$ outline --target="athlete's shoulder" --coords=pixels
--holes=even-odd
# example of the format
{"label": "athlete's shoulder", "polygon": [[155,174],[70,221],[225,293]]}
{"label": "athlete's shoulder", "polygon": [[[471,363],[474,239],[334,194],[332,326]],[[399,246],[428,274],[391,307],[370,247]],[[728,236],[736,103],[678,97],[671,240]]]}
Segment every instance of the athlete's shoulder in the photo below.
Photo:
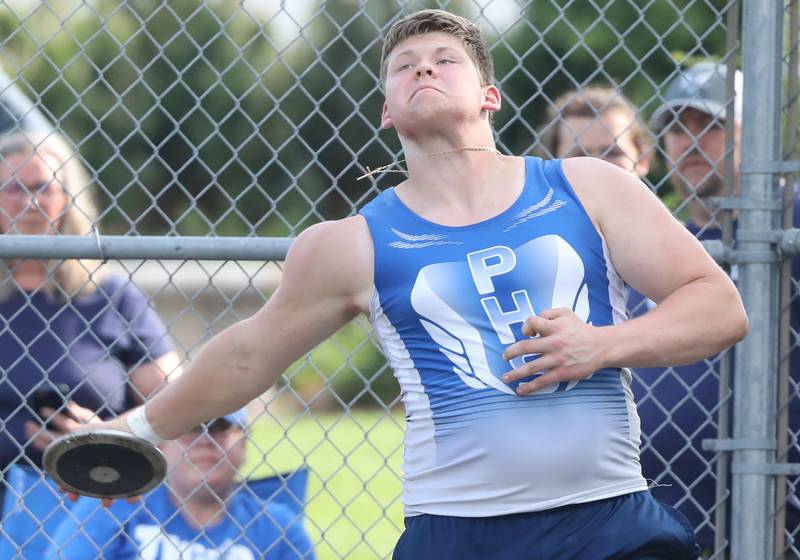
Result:
{"label": "athlete's shoulder", "polygon": [[395,190],[393,187],[382,191],[372,198],[359,210],[359,214],[370,217],[376,214],[380,214],[389,210],[396,204]]}
{"label": "athlete's shoulder", "polygon": [[590,157],[572,157],[560,160],[563,172],[573,186],[577,183],[593,182],[595,185],[599,182],[608,182],[610,187],[614,185],[620,177],[633,178],[631,174],[617,166],[598,158]]}
{"label": "athlete's shoulder", "polygon": [[595,224],[602,223],[605,215],[615,215],[628,210],[635,209],[640,205],[651,205],[659,201],[644,183],[631,173],[617,166],[597,158],[587,157],[576,157],[562,160],[562,169],[565,177]]}
{"label": "athlete's shoulder", "polygon": [[358,215],[342,219],[322,222],[313,225],[302,232],[292,244],[289,252],[290,256],[308,255],[323,260],[338,259],[344,255],[354,253],[359,254],[361,250],[365,250],[371,248],[369,229],[363,216]]}
{"label": "athlete's shoulder", "polygon": [[291,245],[285,264],[282,285],[294,286],[297,290],[309,293],[348,296],[355,295],[358,300],[365,299],[358,294],[370,294],[372,289],[373,255],[373,248],[368,227],[364,218],[360,216],[353,216],[339,220],[322,222],[305,229]]}

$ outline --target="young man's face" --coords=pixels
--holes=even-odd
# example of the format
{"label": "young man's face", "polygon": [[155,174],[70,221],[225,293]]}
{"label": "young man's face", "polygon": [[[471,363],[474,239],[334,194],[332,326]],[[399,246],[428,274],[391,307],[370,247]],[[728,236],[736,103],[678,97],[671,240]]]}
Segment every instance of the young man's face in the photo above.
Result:
{"label": "young man's face", "polygon": [[649,154],[643,154],[635,143],[631,129],[632,122],[623,112],[611,110],[596,118],[571,116],[561,120],[555,156],[560,158],[580,156],[590,156],[603,159],[620,167],[640,177],[646,175],[649,169]]}
{"label": "young man's face", "polygon": [[381,124],[383,128],[395,127],[402,136],[413,137],[430,127],[435,127],[445,123],[455,123],[467,120],[476,120],[487,117],[485,111],[499,110],[499,92],[495,86],[481,86],[478,70],[466,51],[461,39],[442,32],[430,32],[411,37],[399,42],[387,57],[386,97]]}
{"label": "young man's face", "polygon": [[[724,195],[725,157],[726,148],[724,122],[713,117],[707,113],[693,108],[685,108],[667,130],[663,139],[663,143],[667,162],[672,168],[671,180],[678,190],[686,197],[693,195],[703,198]],[[738,169],[739,161],[739,149],[740,127],[737,122],[735,136],[734,169]],[[735,177],[735,184],[739,178]]]}

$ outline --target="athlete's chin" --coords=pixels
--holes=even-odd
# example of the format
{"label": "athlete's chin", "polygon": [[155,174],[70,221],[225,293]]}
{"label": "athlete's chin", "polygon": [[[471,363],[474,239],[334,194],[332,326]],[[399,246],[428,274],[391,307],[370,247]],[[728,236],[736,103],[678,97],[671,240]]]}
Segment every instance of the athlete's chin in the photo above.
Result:
{"label": "athlete's chin", "polygon": [[459,108],[441,104],[432,103],[409,111],[400,119],[395,119],[394,124],[397,131],[403,137],[416,140],[443,132],[452,132],[454,125],[468,120],[469,116],[467,112]]}

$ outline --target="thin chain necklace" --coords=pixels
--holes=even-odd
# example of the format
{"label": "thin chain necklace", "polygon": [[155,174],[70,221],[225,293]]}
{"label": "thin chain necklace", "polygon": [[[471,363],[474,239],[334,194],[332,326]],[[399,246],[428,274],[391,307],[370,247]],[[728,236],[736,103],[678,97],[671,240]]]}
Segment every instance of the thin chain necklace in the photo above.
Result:
{"label": "thin chain necklace", "polygon": [[[428,158],[438,156],[467,151],[484,152],[492,152],[501,155],[503,154],[493,146],[478,146],[474,147],[468,146],[417,156],[414,156],[414,159]],[[357,181],[371,176],[375,174],[383,172],[390,173],[407,173],[406,169],[390,169],[405,162],[412,158],[407,158],[396,162],[381,166],[373,170],[366,166],[367,173],[357,178]]]}

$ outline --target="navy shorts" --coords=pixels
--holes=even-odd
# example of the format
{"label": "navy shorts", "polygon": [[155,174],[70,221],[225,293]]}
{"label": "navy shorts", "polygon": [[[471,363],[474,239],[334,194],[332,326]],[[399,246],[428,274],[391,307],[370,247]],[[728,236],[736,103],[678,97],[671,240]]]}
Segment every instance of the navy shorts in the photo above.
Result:
{"label": "navy shorts", "polygon": [[694,560],[700,556],[700,549],[692,529],[685,517],[676,510],[655,500],[647,490],[604,500],[566,506],[545,511],[484,518],[473,518],[427,515],[408,517],[405,521],[406,528],[396,546],[393,560],[612,560],[628,560]]}

